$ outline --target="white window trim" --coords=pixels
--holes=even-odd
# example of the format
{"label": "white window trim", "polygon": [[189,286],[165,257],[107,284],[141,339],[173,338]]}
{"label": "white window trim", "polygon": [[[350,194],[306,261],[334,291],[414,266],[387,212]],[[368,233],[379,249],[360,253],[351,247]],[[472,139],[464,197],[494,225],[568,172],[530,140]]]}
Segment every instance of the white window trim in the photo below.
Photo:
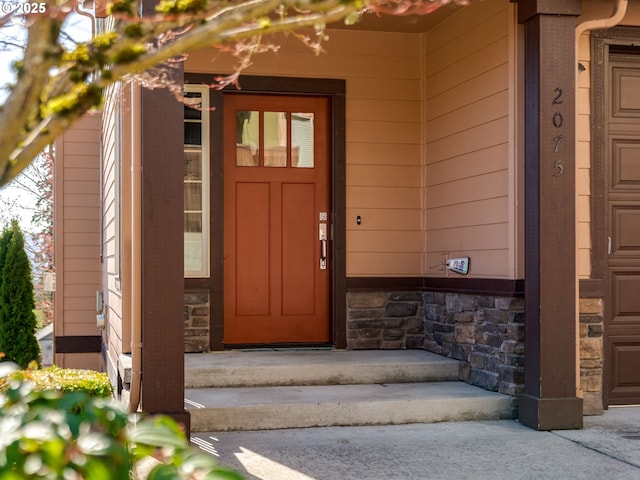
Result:
{"label": "white window trim", "polygon": [[210,149],[209,126],[209,107],[210,103],[208,86],[204,85],[185,85],[183,91],[200,93],[202,102],[201,129],[202,191],[202,249],[203,269],[196,271],[189,271],[185,270],[184,274],[185,278],[207,278],[210,274],[210,226],[211,222],[210,217]]}

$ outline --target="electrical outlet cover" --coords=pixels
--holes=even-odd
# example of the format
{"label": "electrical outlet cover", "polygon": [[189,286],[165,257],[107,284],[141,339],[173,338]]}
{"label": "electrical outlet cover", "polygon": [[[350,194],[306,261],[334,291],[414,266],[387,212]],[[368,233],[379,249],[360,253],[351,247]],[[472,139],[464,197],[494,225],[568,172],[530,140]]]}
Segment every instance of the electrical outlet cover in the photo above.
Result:
{"label": "electrical outlet cover", "polygon": [[460,258],[455,258],[447,259],[445,264],[447,269],[456,273],[464,275],[467,275],[469,271],[470,257],[462,257]]}

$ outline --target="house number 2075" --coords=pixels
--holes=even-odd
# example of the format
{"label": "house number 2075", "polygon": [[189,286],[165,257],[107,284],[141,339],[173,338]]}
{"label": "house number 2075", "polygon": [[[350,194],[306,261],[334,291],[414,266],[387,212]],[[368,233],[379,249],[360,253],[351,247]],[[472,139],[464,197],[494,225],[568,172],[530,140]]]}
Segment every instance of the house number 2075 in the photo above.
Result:
{"label": "house number 2075", "polygon": [[[562,113],[558,111],[555,111],[552,117],[552,124],[557,134],[553,138],[553,153],[555,157],[559,153],[560,145],[564,137],[562,133],[562,129],[564,121]],[[563,174],[564,169],[561,158],[554,158],[554,165],[553,163],[554,171],[553,176],[559,176]],[[560,88],[554,88],[554,97],[551,105],[561,105],[563,102],[563,90]]]}

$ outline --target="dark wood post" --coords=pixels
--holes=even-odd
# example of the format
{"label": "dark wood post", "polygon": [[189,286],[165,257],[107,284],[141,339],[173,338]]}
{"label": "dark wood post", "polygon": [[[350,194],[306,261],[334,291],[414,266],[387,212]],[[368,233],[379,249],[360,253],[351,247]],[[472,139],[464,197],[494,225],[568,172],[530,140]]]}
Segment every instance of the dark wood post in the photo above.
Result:
{"label": "dark wood post", "polygon": [[142,212],[143,218],[142,261],[142,410],[146,413],[161,413],[171,416],[184,426],[188,433],[190,428],[190,418],[184,407],[184,334],[183,315],[184,293],[183,240],[183,177],[184,173],[183,148],[183,106],[166,90],[142,90],[142,181],[143,185]]}
{"label": "dark wood post", "polygon": [[575,53],[575,24],[581,9],[581,0],[518,0],[518,18],[525,27],[525,227],[526,235],[525,274],[526,328],[525,351],[525,390],[519,400],[520,422],[539,430],[582,428],[582,399],[577,397],[576,304],[575,217],[575,78],[577,67]]}
{"label": "dark wood post", "polygon": [[[184,294],[183,186],[184,164],[183,146],[184,142],[183,107],[167,89],[143,90],[141,95],[142,123],[141,129],[142,157],[142,381],[141,404],[143,412],[151,414],[164,414],[172,417],[183,426],[188,437],[190,433],[190,416],[184,407],[184,333],[183,316]],[[183,72],[181,68],[171,68],[169,75],[176,84],[183,84]],[[155,14],[156,0],[143,2],[143,15]]]}

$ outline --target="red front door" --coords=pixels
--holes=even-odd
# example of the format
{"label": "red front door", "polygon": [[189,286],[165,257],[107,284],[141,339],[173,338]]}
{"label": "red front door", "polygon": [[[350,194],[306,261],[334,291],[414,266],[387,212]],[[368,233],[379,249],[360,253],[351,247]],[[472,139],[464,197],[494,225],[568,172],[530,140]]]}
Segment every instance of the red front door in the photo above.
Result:
{"label": "red front door", "polygon": [[329,100],[322,97],[226,94],[224,101],[224,345],[326,343],[331,341],[330,296],[330,173]]}

